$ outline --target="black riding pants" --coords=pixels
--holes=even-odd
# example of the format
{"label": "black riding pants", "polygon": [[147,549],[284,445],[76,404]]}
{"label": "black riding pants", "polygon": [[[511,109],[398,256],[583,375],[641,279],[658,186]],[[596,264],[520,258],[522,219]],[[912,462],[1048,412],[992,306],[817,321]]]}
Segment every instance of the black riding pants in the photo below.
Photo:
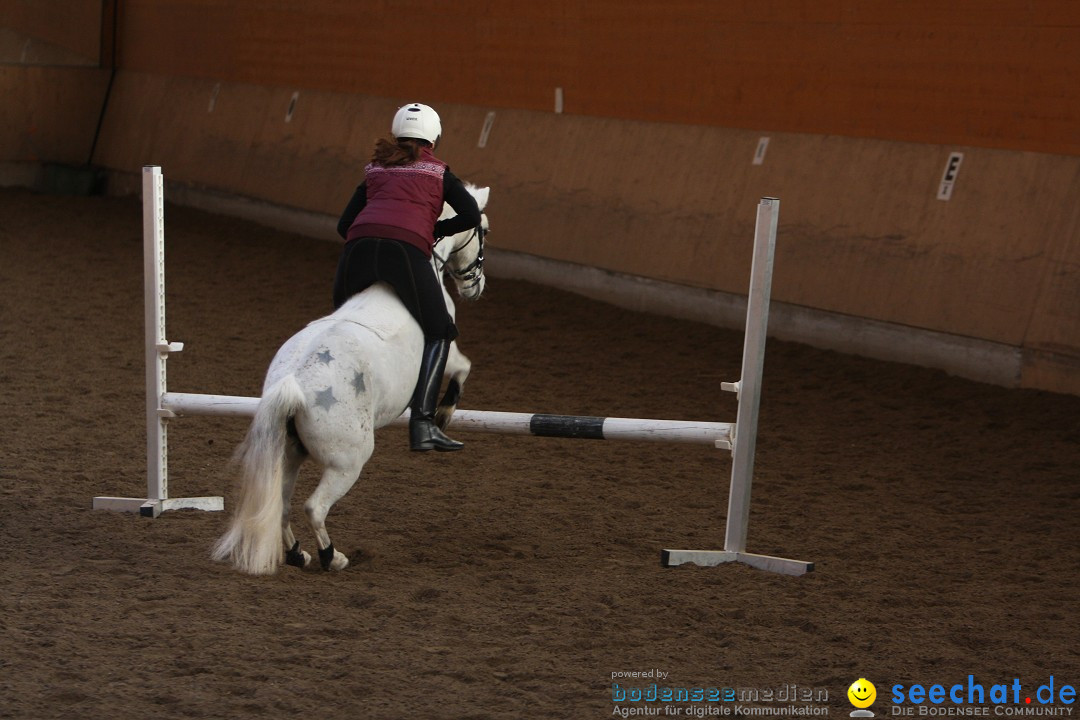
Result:
{"label": "black riding pants", "polygon": [[429,260],[420,249],[407,243],[389,239],[361,237],[346,243],[339,261],[333,289],[333,303],[336,310],[354,295],[381,281],[391,285],[402,302],[418,322],[428,340],[442,339],[453,340],[457,337],[457,329],[447,310],[440,280],[433,271]]}

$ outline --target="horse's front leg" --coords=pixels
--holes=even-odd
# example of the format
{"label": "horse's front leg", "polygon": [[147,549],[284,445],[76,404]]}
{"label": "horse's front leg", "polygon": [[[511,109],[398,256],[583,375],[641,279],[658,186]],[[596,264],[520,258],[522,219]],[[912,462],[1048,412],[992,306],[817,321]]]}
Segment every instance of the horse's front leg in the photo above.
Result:
{"label": "horse's front leg", "polygon": [[444,372],[444,376],[448,378],[447,388],[436,410],[435,417],[436,424],[440,429],[445,430],[449,424],[462,394],[464,383],[471,369],[471,362],[459,349],[456,341],[451,344]]}

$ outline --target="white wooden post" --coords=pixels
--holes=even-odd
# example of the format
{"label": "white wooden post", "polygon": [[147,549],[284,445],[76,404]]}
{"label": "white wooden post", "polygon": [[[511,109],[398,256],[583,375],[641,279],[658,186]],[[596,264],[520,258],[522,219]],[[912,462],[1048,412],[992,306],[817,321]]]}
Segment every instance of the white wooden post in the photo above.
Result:
{"label": "white wooden post", "polygon": [[164,237],[164,197],[162,170],[157,166],[144,166],[143,172],[144,298],[146,389],[147,469],[147,494],[145,498],[109,497],[94,497],[93,508],[138,512],[145,516],[156,517],[165,510],[183,509],[224,510],[223,497],[168,498],[167,419],[173,413],[161,407],[161,398],[166,392],[166,361],[169,353],[182,351],[183,343],[169,343],[165,338]]}
{"label": "white wooden post", "polygon": [[166,390],[166,361],[170,351],[181,351],[182,343],[169,347],[165,337],[164,231],[163,179],[159,166],[143,167],[144,294],[144,305],[147,454],[147,501],[168,499],[167,452],[167,422],[159,413],[160,397]]}
{"label": "white wooden post", "polygon": [[778,217],[779,199],[765,198],[760,201],[757,211],[754,248],[749,289],[741,375],[737,390],[738,404],[735,439],[732,447],[733,458],[725,543],[725,550],[733,552],[745,552],[755,454],[765,348]]}
{"label": "white wooden post", "polygon": [[779,200],[775,198],[761,198],[757,209],[754,248],[748,299],[741,377],[736,383],[722,383],[722,389],[737,392],[738,406],[732,449],[732,467],[724,551],[662,550],[662,565],[669,566],[690,563],[705,566],[713,566],[729,562],[740,562],[769,571],[798,576],[814,569],[811,562],[745,553],[756,444],[756,440],[773,265],[778,222]]}

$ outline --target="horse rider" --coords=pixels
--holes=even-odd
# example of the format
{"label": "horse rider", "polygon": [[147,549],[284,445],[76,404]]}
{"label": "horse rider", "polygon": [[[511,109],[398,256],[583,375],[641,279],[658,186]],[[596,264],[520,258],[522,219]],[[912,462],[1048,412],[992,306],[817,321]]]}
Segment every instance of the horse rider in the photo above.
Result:
{"label": "horse rider", "polygon": [[[434,423],[436,403],[451,342],[459,335],[445,303],[442,282],[430,264],[434,245],[440,239],[481,225],[481,215],[477,202],[446,164],[433,154],[441,135],[441,119],[433,108],[414,102],[398,109],[392,121],[392,138],[378,139],[363,182],[357,187],[340,218],[337,229],[346,242],[339,260],[332,293],[335,310],[353,296],[381,280],[389,284],[420,326],[425,337],[418,382],[410,404],[410,446],[412,451],[456,451],[464,444],[448,437]],[[458,214],[439,221],[444,201]]]}

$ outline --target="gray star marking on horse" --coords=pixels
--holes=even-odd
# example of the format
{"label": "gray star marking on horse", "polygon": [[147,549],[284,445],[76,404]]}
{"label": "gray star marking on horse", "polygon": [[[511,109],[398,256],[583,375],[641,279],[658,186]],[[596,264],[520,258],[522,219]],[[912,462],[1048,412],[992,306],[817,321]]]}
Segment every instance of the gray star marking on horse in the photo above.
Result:
{"label": "gray star marking on horse", "polygon": [[357,371],[354,375],[352,385],[357,395],[359,395],[367,390],[364,381],[364,376],[362,372]]}
{"label": "gray star marking on horse", "polygon": [[317,391],[316,396],[315,405],[323,408],[328,411],[339,401],[334,397],[331,386],[325,389],[326,390]]}
{"label": "gray star marking on horse", "polygon": [[317,354],[318,361],[324,364],[329,365],[333,358],[329,350],[325,350]]}

